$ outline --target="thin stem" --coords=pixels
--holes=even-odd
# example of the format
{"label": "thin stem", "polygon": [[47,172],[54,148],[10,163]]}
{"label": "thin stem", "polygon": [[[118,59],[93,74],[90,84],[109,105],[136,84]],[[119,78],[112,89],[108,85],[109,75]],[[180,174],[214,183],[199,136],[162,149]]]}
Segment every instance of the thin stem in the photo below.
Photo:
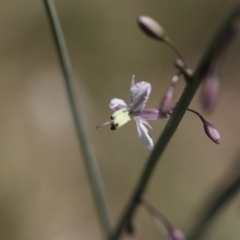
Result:
{"label": "thin stem", "polygon": [[87,169],[88,175],[91,185],[100,221],[102,225],[103,230],[107,237],[110,232],[110,216],[104,188],[99,169],[92,149],[92,145],[87,137],[87,134],[83,125],[81,115],[79,109],[77,105],[77,101],[74,92],[74,86],[73,82],[72,69],[64,37],[62,32],[61,27],[54,4],[51,0],[43,0],[44,3],[54,39],[62,71],[64,77],[65,85],[72,114],[74,121],[78,139],[79,140],[79,144],[82,149],[83,154],[83,158]]}
{"label": "thin stem", "polygon": [[161,213],[160,215],[160,212],[156,209],[147,201],[145,197],[144,197],[142,201],[141,202],[143,207],[153,216],[157,218],[161,218],[162,219],[166,222],[167,222],[165,218]]}
{"label": "thin stem", "polygon": [[[202,235],[211,221],[215,218],[217,214],[219,214],[221,209],[226,206],[226,204],[230,202],[233,198],[240,190],[240,175],[238,175],[232,183],[225,189],[219,194],[214,199],[206,211],[206,207],[203,209],[205,213],[204,214],[200,219],[199,221],[191,231],[186,239],[191,240],[195,240],[200,239]],[[220,187],[223,183],[221,182]]]}
{"label": "thin stem", "polygon": [[192,109],[188,108],[187,111],[189,111],[195,114],[201,119],[203,123],[204,123],[208,122],[203,118],[203,116],[196,111]]}
{"label": "thin stem", "polygon": [[181,59],[187,69],[187,65],[186,62],[181,54],[178,50],[174,43],[173,42],[170,38],[166,36],[163,41],[174,51],[177,56]]}
{"label": "thin stem", "polygon": [[155,168],[159,160],[167,146],[171,138],[175,132],[188,107],[198,88],[204,75],[205,75],[210,63],[211,63],[214,56],[221,50],[224,45],[225,41],[225,35],[228,30],[231,26],[233,22],[238,16],[240,13],[240,5],[238,5],[223,24],[218,31],[214,37],[211,43],[203,56],[197,68],[192,77],[192,81],[186,86],[176,108],[173,112],[172,116],[168,122],[149,157],[138,182],[128,203],[119,221],[115,230],[112,235],[109,239],[113,240],[117,240],[120,236],[128,221],[134,213],[139,202],[139,197],[144,193]]}

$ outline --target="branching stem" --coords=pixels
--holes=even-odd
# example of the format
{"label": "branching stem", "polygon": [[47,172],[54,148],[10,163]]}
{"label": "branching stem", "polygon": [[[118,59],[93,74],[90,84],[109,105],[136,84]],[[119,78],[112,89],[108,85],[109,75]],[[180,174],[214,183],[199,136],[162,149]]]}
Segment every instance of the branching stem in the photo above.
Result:
{"label": "branching stem", "polygon": [[229,31],[229,28],[231,28],[234,21],[240,14],[240,5],[238,5],[221,26],[214,37],[202,58],[197,67],[189,83],[185,88],[179,101],[177,106],[163,131],[158,140],[146,163],[136,187],[133,192],[125,209],[114,231],[109,239],[112,240],[118,240],[122,232],[127,224],[129,220],[133,215],[139,203],[139,197],[145,192],[154,170],[168,144],[176,130],[187,109],[199,86],[203,78],[207,72],[209,68],[212,61],[218,52],[222,50],[226,40],[226,35]]}

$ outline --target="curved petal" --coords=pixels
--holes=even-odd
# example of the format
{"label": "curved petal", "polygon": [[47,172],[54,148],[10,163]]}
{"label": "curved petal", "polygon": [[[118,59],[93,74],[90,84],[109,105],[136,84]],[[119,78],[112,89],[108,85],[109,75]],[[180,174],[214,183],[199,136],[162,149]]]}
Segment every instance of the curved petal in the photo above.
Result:
{"label": "curved petal", "polygon": [[115,98],[111,99],[111,100],[109,104],[109,107],[114,111],[116,111],[122,108],[126,108],[127,107],[126,103],[122,100],[120,99]]}
{"label": "curved petal", "polygon": [[137,119],[140,121],[149,128],[152,129],[154,128],[147,122],[148,121],[138,116]]}
{"label": "curved petal", "polygon": [[144,108],[147,101],[149,97],[151,90],[151,84],[147,82],[143,81],[136,84],[134,82],[134,77],[133,77],[130,90],[131,94],[131,102],[130,106],[136,111],[138,110],[142,110]]}
{"label": "curved petal", "polygon": [[140,117],[146,120],[156,120],[165,118],[168,116],[165,114],[161,114],[161,112],[157,109],[144,109],[140,111],[135,112],[136,116]]}
{"label": "curved petal", "polygon": [[142,120],[141,122],[141,119],[136,117],[135,119],[137,127],[138,134],[139,138],[142,143],[148,150],[152,150],[154,145],[153,142],[153,141],[148,132],[148,130],[144,125]]}

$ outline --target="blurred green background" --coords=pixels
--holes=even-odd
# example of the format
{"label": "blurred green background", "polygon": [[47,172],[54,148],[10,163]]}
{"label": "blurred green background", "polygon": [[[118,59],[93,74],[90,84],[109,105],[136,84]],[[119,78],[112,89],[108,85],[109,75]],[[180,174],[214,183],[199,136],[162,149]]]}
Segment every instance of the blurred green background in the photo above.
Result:
{"label": "blurred green background", "polygon": [[[0,11],[0,179],[0,240],[80,240],[100,239],[101,233],[85,169],[81,156],[53,41],[42,1],[2,1]],[[214,32],[238,1],[230,0],[196,0],[128,1],[55,0],[55,2],[65,35],[77,82],[79,103],[83,114],[86,128],[92,141],[103,176],[113,216],[115,222],[118,218],[136,182],[149,153],[141,145],[137,138],[135,123],[131,122],[118,131],[111,131],[107,128],[96,131],[95,126],[108,120],[111,112],[108,106],[110,99],[114,97],[124,99],[127,103],[130,98],[129,88],[132,75],[136,75],[136,82],[146,80],[152,84],[152,93],[146,107],[157,107],[172,77],[176,72],[172,64],[175,57],[172,51],[164,45],[145,36],[136,25],[136,17],[143,14],[151,16],[160,22],[168,34],[176,44],[191,68],[195,68]],[[165,152],[161,163],[157,166],[146,194],[149,200],[174,224],[187,232],[198,218],[200,209],[205,199],[232,168],[240,147],[239,114],[240,41],[238,37],[231,46],[222,73],[222,94],[215,112],[205,117],[220,131],[222,141],[220,147],[210,141],[203,131],[202,124],[196,116],[187,113]],[[240,204],[239,198],[235,198],[212,225],[207,234],[202,239],[239,240]],[[143,209],[139,209],[135,219],[136,235],[131,239],[163,239],[149,216]],[[151,122],[154,128],[151,133],[155,142],[166,124],[166,120]],[[201,112],[198,93],[190,106]],[[177,86],[175,101],[180,96],[184,85],[182,80]]]}

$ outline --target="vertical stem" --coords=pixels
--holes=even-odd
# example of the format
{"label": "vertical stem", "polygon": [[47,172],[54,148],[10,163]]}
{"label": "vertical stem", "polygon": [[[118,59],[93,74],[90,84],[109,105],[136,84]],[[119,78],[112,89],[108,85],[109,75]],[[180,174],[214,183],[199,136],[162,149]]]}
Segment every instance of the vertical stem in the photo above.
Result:
{"label": "vertical stem", "polygon": [[43,0],[51,28],[58,54],[62,71],[64,77],[65,85],[72,114],[74,121],[78,139],[79,140],[79,144],[82,149],[83,154],[83,158],[87,169],[88,175],[91,185],[100,221],[102,225],[103,230],[107,237],[110,232],[110,217],[109,210],[105,194],[105,192],[100,173],[90,142],[87,137],[87,134],[83,125],[80,113],[74,93],[74,89],[72,71],[71,65],[65,41],[57,14],[54,4],[51,0]]}

